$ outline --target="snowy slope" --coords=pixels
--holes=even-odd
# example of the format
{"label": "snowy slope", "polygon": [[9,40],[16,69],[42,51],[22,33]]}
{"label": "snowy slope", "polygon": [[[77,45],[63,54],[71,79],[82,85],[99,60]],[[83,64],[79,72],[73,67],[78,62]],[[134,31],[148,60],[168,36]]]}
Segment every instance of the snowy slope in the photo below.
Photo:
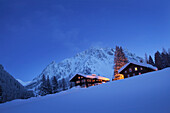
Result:
{"label": "snowy slope", "polygon": [[[114,70],[113,71],[114,61],[114,49],[112,48],[91,48],[78,54],[71,58],[66,59],[58,63],[54,63],[56,62],[54,61],[45,68],[40,75],[33,79],[33,80],[27,87],[30,89],[34,89],[38,87],[40,85],[42,76],[43,74],[46,76],[48,75],[50,78],[54,76],[56,76],[58,80],[62,79],[63,77],[66,78],[67,83],[69,82],[69,78],[70,78],[77,73],[88,74],[94,74],[112,79]],[[143,58],[138,57],[131,53],[126,50],[125,49],[125,53],[128,58],[128,60],[133,61],[138,61],[142,59]],[[67,85],[68,87],[68,84]]]}
{"label": "snowy slope", "polygon": [[28,83],[29,85],[31,81],[29,81],[25,82],[19,79],[15,79],[24,86],[28,85]]}
{"label": "snowy slope", "polygon": [[16,100],[2,104],[0,104],[0,109],[1,113],[170,113],[170,102],[169,104],[170,98],[170,86],[169,82],[170,78],[170,68],[169,68],[159,71],[152,72],[122,80],[115,81],[96,86],[83,89],[74,88],[60,93],[49,95],[42,97],[33,98],[26,100]]}

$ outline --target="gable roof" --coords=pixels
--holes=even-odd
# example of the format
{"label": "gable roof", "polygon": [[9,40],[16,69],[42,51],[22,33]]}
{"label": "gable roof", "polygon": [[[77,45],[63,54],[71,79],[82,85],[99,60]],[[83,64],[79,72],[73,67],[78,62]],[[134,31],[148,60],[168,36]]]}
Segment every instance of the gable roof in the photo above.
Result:
{"label": "gable roof", "polygon": [[124,66],[118,70],[118,74],[119,73],[125,69],[128,65],[133,64],[140,66],[149,68],[155,70],[157,70],[157,68],[149,64],[143,63],[134,62],[130,62],[126,64]]}
{"label": "gable roof", "polygon": [[86,75],[78,73],[79,74],[76,74],[72,77],[71,77],[69,81],[70,81],[77,75],[83,76],[83,77],[87,78],[96,79],[94,78],[102,80],[110,81],[110,79],[105,77],[95,75],[91,74],[93,75]]}

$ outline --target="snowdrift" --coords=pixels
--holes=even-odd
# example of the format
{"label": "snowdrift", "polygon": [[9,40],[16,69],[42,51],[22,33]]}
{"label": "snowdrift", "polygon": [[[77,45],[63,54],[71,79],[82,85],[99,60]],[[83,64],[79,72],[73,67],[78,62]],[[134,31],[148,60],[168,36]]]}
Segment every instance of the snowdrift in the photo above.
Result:
{"label": "snowdrift", "polygon": [[144,74],[122,80],[112,82],[92,87],[86,89],[74,88],[70,90],[56,94],[50,95],[43,97],[36,97],[25,100],[16,100],[2,104],[0,104],[0,112],[3,113],[170,113],[170,82],[169,84],[170,78],[170,68],[162,70]]}

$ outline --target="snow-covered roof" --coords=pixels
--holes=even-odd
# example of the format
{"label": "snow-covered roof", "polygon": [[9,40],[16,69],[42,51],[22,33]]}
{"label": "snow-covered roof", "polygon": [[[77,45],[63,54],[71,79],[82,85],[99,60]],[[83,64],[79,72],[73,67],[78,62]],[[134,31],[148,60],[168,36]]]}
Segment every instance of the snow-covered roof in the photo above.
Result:
{"label": "snow-covered roof", "polygon": [[105,77],[95,75],[95,74],[90,75],[86,75],[78,73],[79,74],[76,74],[72,77],[69,79],[71,80],[77,75],[83,76],[83,77],[87,78],[96,79],[94,78],[102,80],[110,81],[110,79]]}
{"label": "snow-covered roof", "polygon": [[118,74],[119,73],[125,69],[128,65],[133,64],[140,66],[146,67],[154,70],[157,70],[157,68],[149,64],[136,62],[130,62],[126,64],[124,66],[118,70]]}

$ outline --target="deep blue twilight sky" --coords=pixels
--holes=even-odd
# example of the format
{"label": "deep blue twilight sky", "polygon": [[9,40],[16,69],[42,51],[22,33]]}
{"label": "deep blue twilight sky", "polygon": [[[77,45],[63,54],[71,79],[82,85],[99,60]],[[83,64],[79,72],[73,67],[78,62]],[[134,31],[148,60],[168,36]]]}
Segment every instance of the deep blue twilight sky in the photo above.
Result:
{"label": "deep blue twilight sky", "polygon": [[162,51],[162,47],[166,48],[166,49],[170,47],[170,0],[0,0],[0,63],[4,66],[6,70],[16,78],[18,78],[24,81],[32,80],[36,76],[40,74],[47,64],[54,60],[58,62],[66,58],[74,56],[78,52],[80,52],[93,46],[106,47],[115,47],[116,45],[120,45],[130,50],[131,52],[143,57],[145,53],[153,55],[158,50]]}

